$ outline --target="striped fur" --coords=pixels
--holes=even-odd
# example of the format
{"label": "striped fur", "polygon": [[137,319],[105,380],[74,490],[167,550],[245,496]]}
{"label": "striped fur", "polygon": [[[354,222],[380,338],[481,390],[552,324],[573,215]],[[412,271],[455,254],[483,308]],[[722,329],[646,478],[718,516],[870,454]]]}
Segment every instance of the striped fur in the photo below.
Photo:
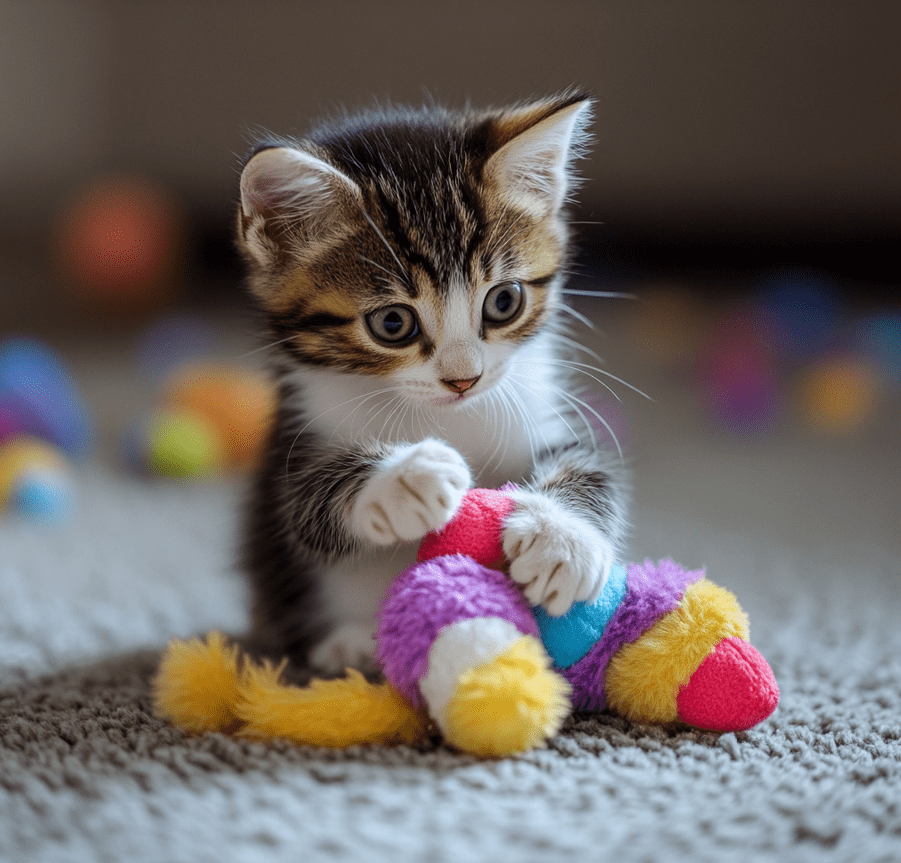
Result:
{"label": "striped fur", "polygon": [[[385,584],[412,556],[412,547],[376,549],[367,544],[354,508],[364,488],[389,481],[387,465],[399,464],[418,442],[440,439],[463,456],[478,484],[523,483],[567,512],[574,534],[596,532],[599,547],[617,550],[625,530],[626,485],[621,465],[598,451],[585,421],[575,418],[558,362],[561,287],[570,252],[564,205],[574,186],[571,164],[583,145],[590,104],[584,95],[574,94],[498,111],[455,113],[434,107],[373,112],[326,124],[302,140],[270,139],[257,145],[242,173],[238,241],[248,263],[251,289],[264,313],[274,340],[272,367],[281,384],[281,409],[249,503],[245,537],[245,562],[253,589],[256,644],[303,664],[336,624],[364,624],[377,606]],[[402,307],[390,320],[393,331],[415,320],[411,337],[394,343],[373,322],[373,312]],[[490,318],[484,308],[497,286],[502,304]],[[349,658],[336,638],[334,670]]]}

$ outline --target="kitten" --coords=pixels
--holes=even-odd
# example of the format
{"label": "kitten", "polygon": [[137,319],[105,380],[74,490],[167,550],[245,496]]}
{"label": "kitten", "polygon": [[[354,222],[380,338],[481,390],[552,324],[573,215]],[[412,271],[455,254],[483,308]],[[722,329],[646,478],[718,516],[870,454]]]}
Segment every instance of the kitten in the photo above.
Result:
{"label": "kitten", "polygon": [[516,506],[502,537],[512,577],[530,602],[560,616],[576,601],[596,599],[619,552],[626,527],[627,482],[621,461],[599,449],[567,383],[566,338],[560,334],[561,290],[569,249],[564,205],[574,184],[570,165],[584,145],[591,106],[589,98],[573,94],[498,111],[454,113],[437,108],[395,109],[352,117],[321,127],[302,141],[270,140],[258,145],[241,172],[238,238],[250,270],[250,286],[276,339],[273,363],[281,397],[275,427],[248,504],[244,558],[253,591],[253,638],[258,649],[327,674],[366,664],[372,653],[373,618],[391,579],[414,559],[417,539],[447,523],[467,488],[517,482]]}

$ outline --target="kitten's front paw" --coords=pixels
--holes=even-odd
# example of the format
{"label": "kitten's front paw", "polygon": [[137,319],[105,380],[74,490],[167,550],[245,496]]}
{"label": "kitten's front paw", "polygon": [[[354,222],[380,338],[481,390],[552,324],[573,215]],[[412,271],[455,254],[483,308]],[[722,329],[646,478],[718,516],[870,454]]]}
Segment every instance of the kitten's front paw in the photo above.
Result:
{"label": "kitten's front paw", "polygon": [[347,623],[339,626],[322,641],[310,654],[309,663],[312,669],[321,675],[329,677],[340,675],[349,667],[366,672],[375,671],[378,666],[375,656],[375,640],[372,626],[358,623]]}
{"label": "kitten's front paw", "polygon": [[510,578],[523,587],[524,596],[533,605],[542,605],[551,616],[562,616],[577,601],[594,602],[599,597],[614,562],[614,551],[611,544],[599,530],[579,516],[569,513],[558,503],[538,492],[520,491],[513,494],[517,507],[507,519],[503,535],[504,552],[510,563]]}
{"label": "kitten's front paw", "polygon": [[357,534],[377,545],[385,545],[399,541],[420,539],[428,533],[444,526],[456,510],[464,494],[472,485],[471,473],[466,463],[457,451],[441,441],[429,439],[404,448],[387,460],[367,482],[359,494],[352,511],[352,526]]}

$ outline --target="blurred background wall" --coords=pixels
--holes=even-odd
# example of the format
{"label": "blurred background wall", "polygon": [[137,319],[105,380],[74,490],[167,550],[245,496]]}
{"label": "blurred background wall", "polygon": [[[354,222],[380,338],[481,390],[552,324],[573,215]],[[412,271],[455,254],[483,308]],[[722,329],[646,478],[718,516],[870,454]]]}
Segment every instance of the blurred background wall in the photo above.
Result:
{"label": "blurred background wall", "polygon": [[854,273],[863,284],[897,284],[897,262],[878,257],[895,246],[901,221],[901,5],[895,0],[759,0],[750,4],[705,0],[572,0],[554,3],[462,0],[454,3],[246,0],[187,0],[135,3],[112,0],[0,0],[0,251],[0,292],[8,315],[43,310],[54,289],[51,239],[60,212],[83,185],[109,172],[136,172],[169,190],[188,214],[193,279],[238,278],[229,238],[239,159],[254,128],[302,134],[311,120],[342,105],[351,108],[377,100],[489,104],[554,92],[575,84],[597,93],[596,145],[583,170],[589,180],[582,194],[582,219],[604,223],[583,228],[586,249],[634,263],[750,266],[787,259]]}

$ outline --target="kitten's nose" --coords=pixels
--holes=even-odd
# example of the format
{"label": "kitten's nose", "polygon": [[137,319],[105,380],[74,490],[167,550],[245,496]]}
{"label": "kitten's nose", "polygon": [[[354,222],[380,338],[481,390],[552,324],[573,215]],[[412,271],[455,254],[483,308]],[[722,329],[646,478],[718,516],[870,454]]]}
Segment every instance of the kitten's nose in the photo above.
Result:
{"label": "kitten's nose", "polygon": [[480,379],[480,375],[470,379],[448,380],[442,380],[442,383],[448,388],[454,392],[459,393],[463,393],[469,389]]}

